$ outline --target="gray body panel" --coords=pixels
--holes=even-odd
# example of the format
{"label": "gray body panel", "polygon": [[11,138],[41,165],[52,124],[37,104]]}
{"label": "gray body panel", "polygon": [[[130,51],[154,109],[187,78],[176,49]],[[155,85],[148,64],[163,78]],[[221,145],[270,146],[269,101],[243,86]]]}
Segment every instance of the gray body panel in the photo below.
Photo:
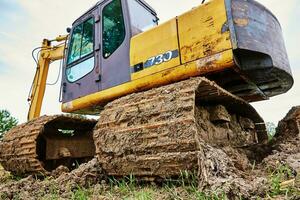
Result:
{"label": "gray body panel", "polygon": [[258,86],[263,93],[268,97],[270,97],[287,92],[293,86],[293,81],[292,74],[283,38],[281,27],[276,17],[266,8],[254,0],[226,0],[227,6],[231,7],[227,10],[232,10],[228,14],[232,21],[229,23],[236,61],[242,71],[254,84]]}
{"label": "gray body panel", "polygon": [[[127,82],[131,80],[130,71],[130,67],[129,53],[131,33],[130,29],[130,25],[128,17],[129,16],[128,12],[127,5],[124,0],[120,2],[122,2],[123,14],[125,26],[125,38],[122,44],[118,48],[110,57],[106,58],[103,57],[103,48],[101,48],[101,54],[100,59],[101,67],[101,79],[100,90],[104,90],[121,84]],[[105,1],[98,6],[101,14],[104,7],[112,1]],[[100,33],[102,33],[102,23],[101,25]],[[100,40],[102,42],[102,34],[101,35]]]}

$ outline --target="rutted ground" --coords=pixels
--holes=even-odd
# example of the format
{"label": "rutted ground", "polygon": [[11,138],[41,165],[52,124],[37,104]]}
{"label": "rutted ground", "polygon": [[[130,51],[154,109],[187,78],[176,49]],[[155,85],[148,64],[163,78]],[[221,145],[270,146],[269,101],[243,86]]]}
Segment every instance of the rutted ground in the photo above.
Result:
{"label": "rutted ground", "polygon": [[71,172],[62,167],[52,172],[52,176],[43,179],[31,176],[21,179],[12,176],[7,172],[1,170],[1,182],[0,187],[1,199],[127,199],[242,199],[253,199],[262,198],[269,199],[272,197],[278,199],[299,199],[300,195],[300,182],[299,178],[300,168],[300,107],[295,107],[288,114],[279,124],[275,138],[268,144],[247,148],[216,147],[203,142],[199,142],[201,151],[198,157],[198,170],[194,174],[190,174],[183,172],[181,177],[175,181],[167,180],[163,182],[149,183],[138,183],[134,177],[125,178],[121,180],[115,180],[111,177],[107,177],[102,169],[100,164],[94,159],[88,163]]}

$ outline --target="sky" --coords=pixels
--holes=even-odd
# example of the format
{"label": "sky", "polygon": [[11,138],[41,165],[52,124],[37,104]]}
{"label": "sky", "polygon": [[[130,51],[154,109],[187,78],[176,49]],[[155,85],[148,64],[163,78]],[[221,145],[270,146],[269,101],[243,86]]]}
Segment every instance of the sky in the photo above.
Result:
{"label": "sky", "polygon": [[[66,34],[66,28],[71,26],[73,21],[96,3],[98,1],[92,0],[0,0],[0,103],[0,109],[6,109],[21,122],[25,122],[29,106],[28,107],[27,98],[35,71],[36,66],[31,56],[31,51],[36,47],[40,46],[43,38],[52,39],[59,35]],[[300,43],[300,0],[257,0],[270,9],[276,16],[281,23],[291,66],[295,81],[294,87],[287,93],[270,99],[270,100],[252,104],[267,122],[272,122],[276,123],[283,118],[292,106],[300,105],[300,53],[299,49]],[[197,5],[201,4],[202,0],[146,0],[157,12],[160,19],[160,23],[191,9]],[[60,82],[55,86],[49,86],[47,87],[42,110],[42,114],[52,115],[60,113],[59,92],[60,86]],[[50,66],[48,81],[50,83],[55,81],[59,72],[59,61]]]}

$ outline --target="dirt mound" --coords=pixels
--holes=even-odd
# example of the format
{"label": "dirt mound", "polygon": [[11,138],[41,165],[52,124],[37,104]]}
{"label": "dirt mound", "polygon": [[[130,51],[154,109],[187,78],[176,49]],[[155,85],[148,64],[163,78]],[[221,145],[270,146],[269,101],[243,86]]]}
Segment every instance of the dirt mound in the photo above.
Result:
{"label": "dirt mound", "polygon": [[[199,162],[199,185],[200,189],[205,191],[220,190],[226,193],[227,197],[234,199],[237,197],[247,198],[265,197],[271,194],[276,189],[276,194],[280,194],[290,190],[285,188],[296,190],[298,194],[289,196],[290,199],[299,197],[300,193],[299,175],[300,171],[300,107],[294,107],[278,125],[277,132],[273,140],[267,144],[263,145],[261,144],[248,147],[240,148],[224,147],[218,148],[210,146],[203,142],[201,144],[203,150]],[[288,197],[284,195],[284,200]]]}
{"label": "dirt mound", "polygon": [[264,162],[269,165],[274,166],[279,162],[288,164],[292,169],[299,173],[300,173],[300,106],[292,108],[288,113],[284,119],[279,122],[275,137],[271,143],[272,149],[272,154],[264,159]]}
{"label": "dirt mound", "polygon": [[51,176],[41,180],[36,177],[32,176],[22,179],[18,181],[11,181],[8,183],[0,185],[0,199],[24,199],[29,200],[34,199],[39,199],[46,196],[55,194],[63,199],[71,199],[73,194],[72,191],[77,189],[91,186],[100,182],[105,178],[104,174],[101,167],[96,159],[94,159],[89,162],[80,166],[76,169],[68,173],[65,167],[60,167],[51,173],[55,176],[59,176],[56,178]]}

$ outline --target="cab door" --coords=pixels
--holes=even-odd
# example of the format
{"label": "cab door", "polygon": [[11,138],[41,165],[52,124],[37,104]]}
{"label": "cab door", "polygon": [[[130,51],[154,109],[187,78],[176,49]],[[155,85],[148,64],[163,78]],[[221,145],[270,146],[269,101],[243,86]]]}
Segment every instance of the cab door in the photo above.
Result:
{"label": "cab door", "polygon": [[68,47],[64,63],[64,67],[62,79],[62,101],[67,102],[99,91],[100,85],[100,72],[99,47],[97,46],[95,41],[99,41],[99,32],[100,28],[99,21],[98,9],[96,8],[85,15],[79,19],[75,22],[70,35]]}
{"label": "cab door", "polygon": [[104,1],[100,6],[101,20],[101,57],[101,62],[100,66],[101,70],[101,91],[121,84],[130,81],[130,67],[129,58],[130,36],[131,32],[128,30],[130,29],[127,5],[127,1],[123,0],[112,0],[108,1]]}

